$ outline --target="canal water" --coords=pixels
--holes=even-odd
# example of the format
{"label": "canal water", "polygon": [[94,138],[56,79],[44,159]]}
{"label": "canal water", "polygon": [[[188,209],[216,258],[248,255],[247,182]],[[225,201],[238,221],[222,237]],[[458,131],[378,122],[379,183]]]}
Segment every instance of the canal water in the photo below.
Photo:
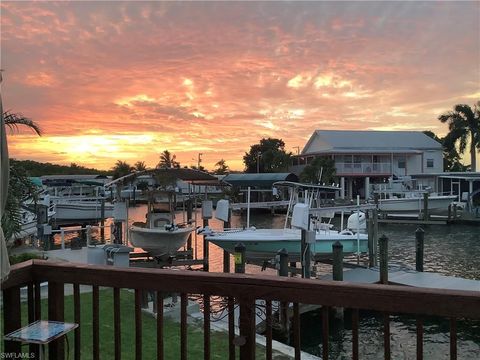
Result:
{"label": "canal water", "polygon": [[[463,278],[480,280],[480,228],[475,226],[455,225],[432,225],[424,227],[425,241],[424,270]],[[385,234],[389,239],[389,264],[403,268],[415,269],[415,235],[416,225],[401,225],[379,224],[379,235]],[[363,359],[383,359],[383,319],[377,314],[361,311],[359,333],[360,353]],[[414,359],[416,355],[416,326],[414,317],[402,316],[391,316],[391,331],[392,359]],[[424,326],[424,359],[449,359],[449,323],[446,319],[426,318]],[[343,323],[330,317],[330,353],[332,359],[350,359],[352,355],[351,348],[351,332],[350,315],[347,310]],[[301,342],[302,350],[318,356],[322,354],[322,325],[321,310],[307,313],[301,316]],[[458,337],[458,359],[480,359],[480,322],[466,321],[460,320],[457,325]],[[284,223],[284,214],[274,215],[262,213],[251,213],[250,225],[259,228],[271,227],[282,228]],[[221,272],[223,268],[223,250],[210,243],[209,248],[210,253],[209,266],[211,272]],[[144,220],[146,211],[145,204],[129,208],[130,222]],[[275,270],[269,269],[262,271],[260,267],[248,264],[245,272],[271,276],[276,274]],[[193,239],[196,256],[202,258],[203,237],[199,236]],[[243,227],[246,223],[246,216],[232,215],[232,227]],[[223,223],[213,218],[210,222],[210,227],[220,229]],[[320,265],[317,270],[327,273],[331,271],[331,265]],[[196,216],[201,225],[201,212],[197,209]],[[183,222],[183,214],[177,214],[177,222]],[[278,336],[278,340],[288,342],[288,337]],[[333,223],[338,227],[340,219],[334,219]],[[58,244],[59,240],[57,235],[54,242]],[[96,231],[93,236],[99,236]]]}

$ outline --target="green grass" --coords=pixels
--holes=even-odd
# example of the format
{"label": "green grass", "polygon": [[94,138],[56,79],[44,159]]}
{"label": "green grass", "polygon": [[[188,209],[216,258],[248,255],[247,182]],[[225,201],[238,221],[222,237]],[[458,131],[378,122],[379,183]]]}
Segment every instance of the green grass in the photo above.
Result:
{"label": "green grass", "polygon": [[[99,306],[100,316],[100,359],[114,359],[113,295],[113,289],[100,290],[100,302]],[[123,289],[120,296],[121,300],[121,339],[122,359],[135,359],[135,329],[134,306],[134,293]],[[92,359],[92,293],[81,293],[81,359]],[[144,360],[156,358],[156,319],[149,314],[142,313],[142,352]],[[170,319],[165,319],[164,324],[165,359],[180,359],[180,324]],[[187,350],[189,359],[203,359],[203,327],[201,323],[188,324],[187,339]],[[228,357],[228,334],[225,332],[211,331],[211,359],[224,359]],[[73,322],[73,296],[65,296],[65,322]],[[46,319],[48,314],[47,299],[41,299],[41,318]],[[73,333],[68,335],[69,351],[69,358],[73,359],[74,342]],[[22,316],[22,326],[27,325],[27,304],[23,302],[21,306]],[[263,348],[257,346],[257,358],[265,357]],[[3,340],[0,346],[0,353],[3,349]],[[24,346],[23,350],[28,352],[28,347]],[[3,332],[3,320],[2,322],[2,334]],[[236,351],[238,359],[238,347]]]}

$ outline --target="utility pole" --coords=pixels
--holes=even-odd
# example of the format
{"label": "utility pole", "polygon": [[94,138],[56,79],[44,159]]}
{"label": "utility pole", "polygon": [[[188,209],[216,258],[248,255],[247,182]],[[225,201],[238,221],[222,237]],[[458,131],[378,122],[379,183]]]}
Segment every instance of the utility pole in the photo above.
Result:
{"label": "utility pole", "polygon": [[299,154],[300,150],[299,152],[300,147],[299,146],[295,146],[292,148],[298,150],[296,151],[297,155],[297,165],[300,165],[300,161]]}
{"label": "utility pole", "polygon": [[203,154],[204,153],[198,153],[198,161],[197,170],[200,170],[200,166],[202,158],[201,158]]}
{"label": "utility pole", "polygon": [[257,152],[257,173],[259,173],[260,163],[261,152]]}

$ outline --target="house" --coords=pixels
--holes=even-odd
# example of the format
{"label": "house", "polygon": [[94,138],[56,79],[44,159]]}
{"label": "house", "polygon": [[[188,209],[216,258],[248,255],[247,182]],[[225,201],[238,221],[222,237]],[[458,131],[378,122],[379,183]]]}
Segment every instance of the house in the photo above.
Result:
{"label": "house", "polygon": [[353,131],[331,130],[315,130],[300,154],[294,157],[293,165],[290,171],[299,175],[304,167],[309,164],[317,157],[330,157],[335,161],[336,173],[340,180],[340,186],[345,190],[341,192],[340,197],[354,198],[358,195],[367,198],[370,194],[370,184],[383,182],[391,176],[398,177],[416,174],[438,173],[443,171],[443,162],[442,145],[422,132],[410,131]]}

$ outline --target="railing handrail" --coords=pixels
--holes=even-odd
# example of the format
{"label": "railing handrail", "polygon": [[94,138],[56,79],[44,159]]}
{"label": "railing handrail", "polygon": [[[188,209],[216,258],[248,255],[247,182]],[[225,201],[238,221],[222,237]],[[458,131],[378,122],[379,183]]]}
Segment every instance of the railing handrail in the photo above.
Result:
{"label": "railing handrail", "polygon": [[57,263],[41,260],[31,260],[12,267],[11,275],[2,285],[2,289],[21,286],[33,282],[51,281],[53,282],[103,286],[108,287],[155,290],[184,293],[232,296],[242,299],[257,299],[274,300],[388,312],[393,313],[418,314],[475,319],[480,319],[480,292],[472,291],[420,288],[393,285],[363,284],[267,276],[179,271],[147,268],[120,268],[116,267],[69,263]]}

